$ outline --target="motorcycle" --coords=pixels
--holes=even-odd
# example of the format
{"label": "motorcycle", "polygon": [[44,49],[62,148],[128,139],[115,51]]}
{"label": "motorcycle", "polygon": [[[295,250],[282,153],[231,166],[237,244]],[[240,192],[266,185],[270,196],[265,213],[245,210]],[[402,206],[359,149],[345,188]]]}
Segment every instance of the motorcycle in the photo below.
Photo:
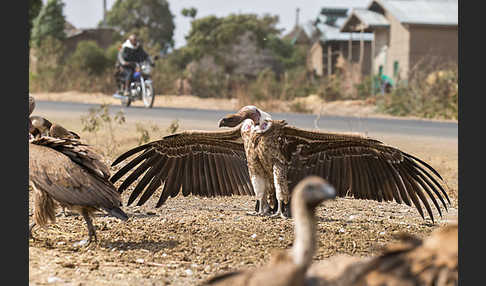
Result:
{"label": "motorcycle", "polygon": [[143,100],[145,108],[152,108],[154,101],[155,96],[151,78],[150,75],[152,70],[152,66],[149,60],[146,60],[140,63],[137,63],[135,70],[130,81],[130,84],[128,89],[131,94],[127,96],[123,95],[123,90],[124,82],[118,77],[118,91],[112,96],[121,100],[122,106],[129,107],[132,101],[139,100]]}

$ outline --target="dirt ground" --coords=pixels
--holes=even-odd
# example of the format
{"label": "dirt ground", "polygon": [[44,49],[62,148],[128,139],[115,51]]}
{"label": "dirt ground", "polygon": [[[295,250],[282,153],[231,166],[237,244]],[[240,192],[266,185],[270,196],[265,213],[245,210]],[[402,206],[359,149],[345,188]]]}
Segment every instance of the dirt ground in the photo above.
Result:
{"label": "dirt ground", "polygon": [[[161,208],[154,209],[158,197],[157,192],[143,207],[129,206],[123,208],[130,218],[126,223],[100,213],[93,219],[99,241],[88,246],[78,246],[80,241],[87,238],[87,229],[84,220],[79,215],[59,216],[56,224],[34,229],[34,240],[29,240],[29,285],[195,285],[215,274],[243,268],[254,268],[267,263],[273,252],[278,249],[290,249],[293,241],[293,220],[249,216],[245,213],[254,209],[254,198],[245,196],[240,197],[214,198],[184,197],[169,198]],[[314,260],[319,261],[337,254],[364,256],[380,254],[380,246],[395,240],[394,234],[405,232],[424,237],[433,230],[457,218],[458,213],[457,140],[422,137],[412,139],[405,137],[384,134],[379,139],[427,161],[443,176],[449,188],[448,192],[452,204],[442,218],[434,211],[435,224],[429,219],[423,220],[415,208],[402,204],[340,198],[322,205],[317,209],[318,223],[318,248]],[[128,199],[133,185],[121,195],[125,203]],[[93,141],[89,133],[79,132],[82,138]],[[104,156],[109,165],[116,155]],[[70,130],[79,131],[80,126],[69,125]],[[29,214],[32,214],[32,200],[29,206]],[[135,144],[136,139],[132,138],[130,145]],[[121,146],[124,150],[134,146]]]}

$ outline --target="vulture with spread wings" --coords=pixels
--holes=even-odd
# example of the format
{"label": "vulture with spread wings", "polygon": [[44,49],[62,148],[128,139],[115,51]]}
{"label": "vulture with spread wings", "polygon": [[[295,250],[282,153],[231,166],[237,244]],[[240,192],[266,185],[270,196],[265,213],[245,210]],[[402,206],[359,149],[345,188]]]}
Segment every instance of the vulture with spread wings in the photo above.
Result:
{"label": "vulture with spread wings", "polygon": [[[270,115],[254,106],[245,106],[236,113],[228,115],[219,121],[219,127],[240,127],[221,132],[199,131],[187,131],[167,136],[161,139],[132,149],[119,156],[111,165],[114,166],[136,154],[137,155],[116,172],[110,180],[115,182],[131,171],[117,190],[121,193],[141,177],[129,197],[128,206],[141,195],[137,205],[142,205],[148,200],[159,186],[164,185],[156,207],[160,206],[170,197],[176,196],[181,190],[184,197],[190,194],[208,197],[216,196],[243,195],[255,195],[257,199],[257,214],[290,217],[289,203],[293,187],[303,178],[309,175],[316,175],[326,179],[336,188],[338,197],[351,196],[355,198],[382,201],[394,201],[415,206],[419,213],[425,219],[422,204],[433,221],[434,219],[431,205],[434,205],[442,217],[440,203],[447,210],[446,200],[450,203],[442,177],[435,169],[421,159],[374,139],[354,135],[309,131],[290,126],[283,120],[272,120]],[[277,198],[276,212],[272,215],[272,198]]]}

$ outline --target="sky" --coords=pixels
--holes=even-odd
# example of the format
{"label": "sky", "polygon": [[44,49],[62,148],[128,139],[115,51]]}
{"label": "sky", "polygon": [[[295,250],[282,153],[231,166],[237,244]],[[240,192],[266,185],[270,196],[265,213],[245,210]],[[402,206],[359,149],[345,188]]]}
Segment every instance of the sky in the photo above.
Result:
{"label": "sky", "polygon": [[[184,8],[195,7],[198,11],[196,19],[211,15],[215,15],[219,17],[223,17],[233,13],[254,13],[261,16],[265,14],[278,15],[280,20],[277,28],[284,29],[283,34],[290,32],[295,24],[296,12],[296,8],[300,8],[299,18],[299,22],[302,26],[306,26],[309,21],[316,18],[322,5],[322,1],[316,0],[220,0],[169,0],[169,8],[174,16],[174,22],[176,27],[174,33],[175,49],[185,45],[185,41],[184,36],[187,35],[190,29],[190,18],[182,16],[180,12]],[[94,28],[102,18],[103,4],[103,0],[64,0],[64,12],[66,20],[78,28]],[[107,0],[107,9],[110,9],[112,5],[117,1],[113,0]],[[43,0],[44,5],[48,0]],[[338,2],[341,0],[334,0]]]}

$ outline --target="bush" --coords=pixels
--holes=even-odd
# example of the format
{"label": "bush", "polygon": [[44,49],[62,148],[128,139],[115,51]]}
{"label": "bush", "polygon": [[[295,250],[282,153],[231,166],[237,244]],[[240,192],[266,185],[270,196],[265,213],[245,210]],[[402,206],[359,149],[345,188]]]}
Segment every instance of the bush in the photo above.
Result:
{"label": "bush", "polygon": [[105,55],[105,51],[101,48],[93,41],[82,41],[78,43],[75,51],[69,58],[69,62],[73,69],[75,69],[98,75],[102,74],[110,64],[110,60]]}
{"label": "bush", "polygon": [[35,65],[31,67],[29,79],[29,89],[32,91],[36,91],[40,90],[50,92],[62,91],[63,89],[64,77],[62,61],[62,57],[64,53],[64,47],[61,41],[51,36],[46,36],[40,43],[40,47],[33,47],[30,52],[33,53],[33,58],[35,58]]}
{"label": "bush", "polygon": [[116,43],[113,44],[105,50],[106,63],[107,67],[114,67],[116,63],[118,55],[120,44]]}
{"label": "bush", "polygon": [[227,79],[223,73],[219,72],[213,72],[209,70],[205,70],[200,68],[196,68],[191,75],[189,79],[193,95],[204,98],[213,97],[219,98],[223,97],[227,94],[228,90],[228,83]]}
{"label": "bush", "polygon": [[421,67],[413,70],[413,74],[409,78],[408,83],[403,82],[398,84],[391,92],[382,97],[379,96],[377,101],[378,109],[382,111],[393,115],[402,116],[410,115],[427,118],[458,119],[458,73],[457,66],[448,65],[439,67],[433,71]]}

